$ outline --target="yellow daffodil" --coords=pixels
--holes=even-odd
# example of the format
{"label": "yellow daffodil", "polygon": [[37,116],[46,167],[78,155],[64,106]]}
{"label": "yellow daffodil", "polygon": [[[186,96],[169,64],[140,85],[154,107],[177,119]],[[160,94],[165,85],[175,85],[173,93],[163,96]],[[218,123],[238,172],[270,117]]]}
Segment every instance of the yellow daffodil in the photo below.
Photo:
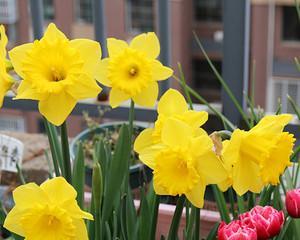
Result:
{"label": "yellow daffodil", "polygon": [[149,146],[161,142],[161,132],[166,120],[169,118],[174,118],[184,122],[191,126],[191,127],[196,129],[203,125],[208,119],[208,113],[204,111],[196,112],[198,111],[190,110],[189,111],[187,103],[185,99],[180,92],[174,89],[170,89],[160,98],[158,105],[158,117],[155,123],[155,128],[149,128],[143,131],[137,138],[135,142],[135,147],[137,152],[140,152],[139,146],[144,146],[148,145]]}
{"label": "yellow daffodil", "polygon": [[230,141],[226,141],[223,150],[222,157],[229,176],[226,181],[225,181],[218,186],[224,191],[231,185],[239,195],[243,195],[247,191],[258,193],[261,191],[262,187],[268,184],[277,185],[279,182],[279,177],[290,164],[290,158],[295,140],[292,134],[287,132],[283,132],[283,128],[288,124],[292,117],[290,114],[283,114],[276,116],[266,116],[253,128],[249,131],[235,130],[232,135]]}
{"label": "yellow daffodil", "polygon": [[157,81],[164,80],[170,77],[173,73],[172,69],[164,66],[156,59],[160,52],[160,46],[159,41],[155,33],[151,32],[145,34],[141,34],[137,36],[128,44],[124,41],[113,38],[108,38],[107,43],[109,57],[102,60],[98,69],[98,73],[102,77],[98,80],[104,85],[112,88],[110,94],[110,105],[114,108],[118,106],[123,102],[129,99],[133,99],[134,102],[142,106],[154,106],[158,95],[159,90]]}
{"label": "yellow daffodil", "polygon": [[7,72],[6,48],[8,41],[7,37],[5,33],[5,29],[3,25],[0,25],[0,108],[2,107],[3,103],[4,97],[7,92],[12,86],[14,82],[12,78]]}
{"label": "yellow daffodil", "polygon": [[29,240],[41,239],[48,240],[60,239],[61,240],[67,240],[71,239],[78,240],[87,240],[88,238],[86,227],[83,219],[93,220],[93,216],[90,214],[81,210],[77,204],[76,199],[77,194],[73,187],[67,183],[65,179],[61,177],[57,177],[43,183],[39,186],[33,183],[29,183],[16,188],[13,193],[13,196],[15,204],[14,208],[8,213],[3,226],[10,231],[24,237]]}
{"label": "yellow daffodil", "polygon": [[213,150],[213,142],[204,130],[199,128],[195,129],[186,123],[175,118],[167,118],[161,132],[161,143],[151,145],[147,144],[152,140],[140,141],[135,143],[135,148],[139,155],[142,162],[153,169],[154,180],[153,180],[155,192],[160,195],[180,195],[184,194],[192,204],[198,207],[203,207],[205,189],[207,184],[216,184],[226,179],[227,174],[220,161]]}
{"label": "yellow daffodil", "polygon": [[42,39],[16,47],[9,52],[9,55],[15,70],[23,79],[18,89],[18,93],[15,99],[31,99],[39,101],[39,111],[47,120],[56,125],[60,125],[64,122],[75,106],[77,101],[81,99],[96,97],[101,90],[94,79],[97,78],[96,69],[100,61],[101,55],[101,50],[100,46],[97,42],[86,39],[82,39],[68,40],[64,34],[55,27],[52,22],[48,27]]}

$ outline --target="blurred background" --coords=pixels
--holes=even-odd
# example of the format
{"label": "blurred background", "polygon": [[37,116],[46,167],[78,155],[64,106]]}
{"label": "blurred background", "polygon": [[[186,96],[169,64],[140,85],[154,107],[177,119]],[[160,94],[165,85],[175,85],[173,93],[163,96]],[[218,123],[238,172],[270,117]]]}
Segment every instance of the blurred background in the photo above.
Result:
{"label": "blurred background", "polygon": [[[300,25],[295,6],[295,0],[251,0],[249,12],[249,31],[248,84],[247,91],[252,88],[255,90],[255,103],[269,112],[276,112],[278,98],[282,98],[282,112],[292,112],[292,108],[286,98],[287,93],[298,103],[300,103],[300,83],[299,74],[294,63],[294,57],[300,56]],[[224,0],[169,0],[168,5],[169,21],[168,25],[169,37],[168,42],[170,58],[168,63],[177,70],[177,63],[181,62],[188,84],[192,87],[208,101],[217,105],[222,103],[222,93],[220,84],[195,41],[192,31],[195,31],[213,63],[218,71],[222,72],[223,61],[224,17]],[[153,31],[158,32],[160,15],[158,8],[159,0],[103,0],[103,14],[105,37],[114,37],[129,40],[135,35],[142,32]],[[88,38],[95,39],[93,0],[42,0],[43,4],[44,27],[50,22],[55,22],[60,29],[70,38]],[[0,0],[0,23],[5,25],[9,40],[9,49],[18,44],[26,43],[33,40],[33,32],[30,9],[28,0]],[[0,129],[34,133],[42,132],[44,128],[38,112],[10,107],[6,104],[0,113]],[[74,135],[82,130],[85,126],[83,118],[79,115],[70,117],[70,121],[74,121],[70,135]],[[232,38],[244,34],[244,32],[233,33]],[[169,86],[178,87],[175,82],[171,81]],[[236,8],[230,13],[239,13],[240,9]],[[254,77],[252,69],[255,61]]]}

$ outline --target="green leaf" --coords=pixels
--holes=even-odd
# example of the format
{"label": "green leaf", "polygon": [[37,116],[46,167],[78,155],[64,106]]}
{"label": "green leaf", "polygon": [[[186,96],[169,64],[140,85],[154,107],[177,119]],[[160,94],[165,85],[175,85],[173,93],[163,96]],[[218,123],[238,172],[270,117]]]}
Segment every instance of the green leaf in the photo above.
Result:
{"label": "green leaf", "polygon": [[69,143],[68,136],[66,120],[61,126],[61,137],[62,155],[62,161],[64,172],[63,176],[64,176],[66,180],[70,183],[72,183],[72,177],[71,164],[69,147]]}
{"label": "green leaf", "polygon": [[77,202],[81,209],[84,207],[84,193],[85,177],[85,173],[84,154],[83,147],[81,142],[79,142],[75,159],[74,158],[73,171],[72,184],[75,189],[77,192]]}
{"label": "green leaf", "polygon": [[151,218],[150,206],[149,206],[145,193],[144,188],[142,188],[141,193],[141,201],[139,219],[138,239],[145,239],[143,240],[149,239],[151,228],[151,224],[149,224],[149,218]]}
{"label": "green leaf", "polygon": [[129,136],[129,131],[127,126],[123,125],[120,130],[119,137],[117,142],[115,151],[110,162],[110,168],[109,168],[107,180],[104,194],[105,196],[103,204],[103,213],[102,217],[104,222],[109,220],[113,209],[113,205],[118,199],[119,194],[116,194],[119,192],[123,182],[123,180],[128,171],[127,166],[129,160],[131,143],[130,143],[129,139],[131,139]]}
{"label": "green leaf", "polygon": [[216,223],[210,232],[206,239],[207,240],[212,240],[216,239],[217,234],[220,223]]}
{"label": "green leaf", "polygon": [[219,212],[220,212],[221,219],[227,223],[231,222],[230,221],[230,218],[228,209],[226,203],[223,192],[222,193],[216,185],[211,185],[215,197]]}

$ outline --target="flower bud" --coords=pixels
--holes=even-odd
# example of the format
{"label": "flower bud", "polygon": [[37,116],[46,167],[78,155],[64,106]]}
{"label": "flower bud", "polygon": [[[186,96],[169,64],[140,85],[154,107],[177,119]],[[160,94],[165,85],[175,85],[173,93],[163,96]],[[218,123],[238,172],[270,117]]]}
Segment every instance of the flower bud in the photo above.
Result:
{"label": "flower bud", "polygon": [[224,222],[221,223],[218,230],[218,240],[256,240],[257,238],[257,234],[254,227],[250,227],[249,225],[244,224],[239,220],[235,220],[228,224]]}
{"label": "flower bud", "polygon": [[270,206],[266,206],[264,207],[260,206],[256,206],[251,210],[250,211],[240,215],[240,219],[243,223],[244,224],[252,224],[256,229],[257,235],[257,239],[262,240],[271,238],[279,234],[281,230],[281,228],[284,222],[284,213],[281,211],[279,211]]}
{"label": "flower bud", "polygon": [[287,211],[290,216],[294,218],[300,218],[300,189],[293,189],[295,190],[288,191],[286,195],[286,203],[285,201]]}

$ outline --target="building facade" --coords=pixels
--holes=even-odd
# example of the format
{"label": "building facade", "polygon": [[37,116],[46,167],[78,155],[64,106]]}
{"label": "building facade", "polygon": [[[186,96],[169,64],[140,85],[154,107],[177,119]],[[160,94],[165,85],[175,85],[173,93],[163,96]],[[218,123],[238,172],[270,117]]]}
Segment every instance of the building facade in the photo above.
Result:
{"label": "building facade", "polygon": [[[276,111],[278,99],[281,98],[283,111],[291,113],[292,109],[285,97],[288,93],[296,102],[300,104],[300,78],[294,63],[294,58],[300,56],[300,20],[297,15],[293,0],[252,0],[251,5],[250,60],[251,64],[250,69],[255,69],[249,77],[250,84],[255,91],[255,103],[268,111]],[[222,72],[222,41],[223,35],[222,18],[223,0],[170,0],[171,36],[172,67],[176,70],[178,61],[182,64],[188,83],[210,102],[221,102],[221,87],[196,43],[193,36],[193,31],[196,32],[217,69]],[[128,40],[138,33],[148,31],[157,31],[157,0],[105,0],[105,25],[107,37],[114,37]],[[93,17],[93,0],[43,0],[44,8],[45,25],[49,22],[55,22],[60,29],[70,38],[77,38],[81,37],[94,38]],[[32,31],[28,4],[29,0],[15,0],[16,21],[6,25],[8,34],[11,41],[10,46],[27,42],[32,40]],[[1,110],[0,117],[21,114],[11,110]],[[27,125],[26,131],[39,131],[39,127],[34,127]],[[36,114],[27,114],[32,118],[36,118]],[[175,88],[176,83],[172,83]]]}

